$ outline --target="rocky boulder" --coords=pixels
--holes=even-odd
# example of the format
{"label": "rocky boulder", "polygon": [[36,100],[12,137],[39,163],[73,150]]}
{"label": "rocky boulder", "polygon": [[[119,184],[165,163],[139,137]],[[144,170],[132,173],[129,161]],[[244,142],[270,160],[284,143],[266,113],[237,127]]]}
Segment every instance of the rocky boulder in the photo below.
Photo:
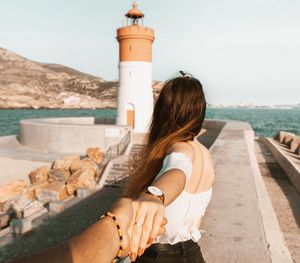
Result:
{"label": "rocky boulder", "polygon": [[101,150],[101,149],[97,147],[95,148],[88,148],[86,152],[86,155],[91,159],[97,163],[98,163],[98,164],[102,162],[104,158],[104,154]]}
{"label": "rocky boulder", "polygon": [[43,182],[41,183],[32,184],[28,186],[27,186],[25,190],[24,191],[25,196],[29,199],[33,201],[36,199],[36,192],[35,194],[36,189],[41,188],[41,187],[46,185],[49,182]]}
{"label": "rocky boulder", "polygon": [[17,198],[21,195],[23,194],[25,188],[26,189],[28,185],[24,180],[17,180],[10,183],[0,187],[0,212],[4,212],[10,207],[12,200],[16,199]]}
{"label": "rocky boulder", "polygon": [[43,203],[56,200],[63,200],[68,197],[67,190],[66,192],[66,187],[64,182],[54,181],[56,182],[51,182],[39,188],[37,188],[35,192],[36,194],[37,199]]}
{"label": "rocky boulder", "polygon": [[48,173],[50,169],[48,166],[43,166],[36,169],[29,174],[29,177],[32,184],[41,183],[47,182],[48,178]]}
{"label": "rocky boulder", "polygon": [[65,182],[70,176],[70,170],[66,169],[52,169],[48,172],[49,178],[49,182],[58,181]]}
{"label": "rocky boulder", "polygon": [[80,156],[67,156],[60,160],[57,160],[53,163],[52,168],[53,169],[64,169],[69,170],[71,165],[72,165],[73,162],[78,161],[80,160]]}
{"label": "rocky boulder", "polygon": [[96,187],[96,183],[94,178],[95,176],[95,171],[94,169],[90,167],[86,167],[78,170],[73,174],[71,176],[67,181],[67,191],[69,195],[73,194],[78,188],[84,188],[93,189]]}
{"label": "rocky boulder", "polygon": [[94,172],[95,174],[98,168],[98,164],[93,160],[89,158],[86,158],[81,160],[73,162],[70,168],[71,172],[73,173],[81,169],[90,168],[94,170]]}

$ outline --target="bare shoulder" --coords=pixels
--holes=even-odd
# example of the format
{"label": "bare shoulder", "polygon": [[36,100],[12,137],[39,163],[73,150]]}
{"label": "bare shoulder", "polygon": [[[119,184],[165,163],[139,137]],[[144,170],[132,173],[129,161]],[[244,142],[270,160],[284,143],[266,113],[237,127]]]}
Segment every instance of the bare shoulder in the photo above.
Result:
{"label": "bare shoulder", "polygon": [[195,142],[199,145],[203,154],[204,161],[206,162],[206,169],[208,169],[212,175],[214,174],[213,159],[210,151],[202,144],[199,141]]}
{"label": "bare shoulder", "polygon": [[194,155],[193,148],[188,143],[184,142],[177,142],[171,146],[167,152],[167,154],[174,152],[179,152],[183,153],[189,157],[192,161],[194,159]]}
{"label": "bare shoulder", "polygon": [[202,152],[205,156],[207,160],[208,159],[212,164],[212,157],[210,152],[209,149],[208,149],[202,144],[198,141],[195,141],[196,144],[200,146]]}
{"label": "bare shoulder", "polygon": [[209,149],[198,141],[195,142],[200,146],[200,147],[202,151],[203,152],[208,155],[211,156]]}

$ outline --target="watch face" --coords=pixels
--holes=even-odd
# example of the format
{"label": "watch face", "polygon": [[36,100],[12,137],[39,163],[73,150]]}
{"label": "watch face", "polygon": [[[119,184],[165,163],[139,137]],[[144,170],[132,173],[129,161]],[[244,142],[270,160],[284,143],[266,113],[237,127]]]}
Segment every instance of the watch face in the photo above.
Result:
{"label": "watch face", "polygon": [[162,196],[163,195],[162,191],[158,188],[154,186],[149,186],[148,189],[148,191],[154,195],[158,196]]}

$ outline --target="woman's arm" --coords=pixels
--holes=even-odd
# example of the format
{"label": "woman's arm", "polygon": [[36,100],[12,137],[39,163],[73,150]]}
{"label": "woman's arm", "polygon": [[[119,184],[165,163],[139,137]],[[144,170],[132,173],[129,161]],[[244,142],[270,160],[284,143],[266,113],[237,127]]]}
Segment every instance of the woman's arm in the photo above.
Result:
{"label": "woman's arm", "polygon": [[[152,183],[151,185],[158,187],[164,193],[165,197],[164,206],[166,206],[173,202],[176,198],[184,189],[187,179],[187,175],[180,169],[175,168],[166,172]],[[194,157],[194,153],[192,147],[188,143],[184,143],[180,142],[175,144],[168,150],[167,155],[173,152],[182,153],[187,157],[192,164]]]}
{"label": "woman's arm", "polygon": [[[164,215],[164,206],[166,206],[175,200],[178,195],[183,191],[186,181],[186,176],[182,170],[178,169],[171,169],[165,173],[152,183],[152,185],[158,187],[165,194],[165,201],[163,205],[159,198],[146,193],[142,194],[132,203],[136,212],[134,216],[135,223],[133,226],[131,238],[131,246],[130,255],[131,261],[135,261],[136,257],[142,255],[147,245],[152,243],[154,238],[156,237]],[[184,154],[192,161],[193,159],[193,151],[190,145],[186,143],[177,143],[166,153],[176,152],[180,152]],[[142,224],[142,227],[138,226]]]}

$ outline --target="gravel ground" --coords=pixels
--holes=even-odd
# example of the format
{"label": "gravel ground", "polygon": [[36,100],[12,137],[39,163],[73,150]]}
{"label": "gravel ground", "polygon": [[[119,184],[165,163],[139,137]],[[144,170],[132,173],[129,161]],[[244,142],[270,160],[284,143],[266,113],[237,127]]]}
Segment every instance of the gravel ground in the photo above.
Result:
{"label": "gravel ground", "polygon": [[256,142],[256,154],[261,172],[269,195],[278,220],[282,232],[284,236],[286,245],[288,248],[294,261],[300,263],[300,195],[290,181],[285,173],[276,162],[273,158],[271,154],[265,146],[259,142]]}

